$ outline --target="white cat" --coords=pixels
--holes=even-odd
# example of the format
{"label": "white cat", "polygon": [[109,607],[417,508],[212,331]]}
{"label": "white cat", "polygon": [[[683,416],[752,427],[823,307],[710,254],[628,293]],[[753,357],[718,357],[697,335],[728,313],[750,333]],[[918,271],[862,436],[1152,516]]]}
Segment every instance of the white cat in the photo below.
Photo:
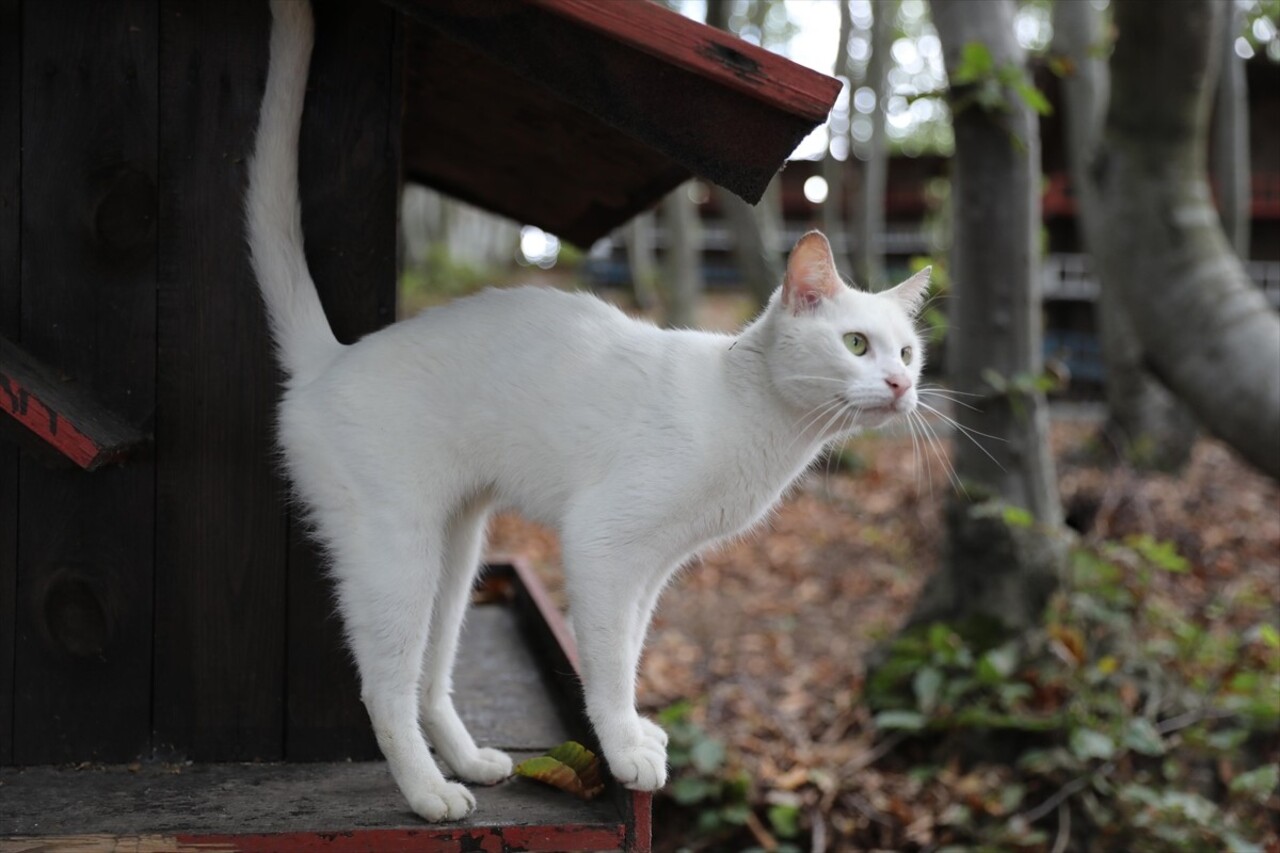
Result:
{"label": "white cat", "polygon": [[666,734],[635,711],[634,678],[651,613],[672,572],[709,545],[757,525],[828,441],[915,409],[923,346],[911,323],[927,289],[928,270],[879,295],[847,288],[838,277],[826,238],[814,231],[797,242],[784,281],[761,316],[736,336],[661,330],[588,296],[534,288],[486,292],[431,310],[344,347],[332,336],[305,262],[297,192],[297,144],[314,27],[308,3],[273,1],[270,66],[246,200],[252,258],[287,381],[279,413],[279,437],[291,479],[331,560],[340,608],[378,743],[405,798],[416,813],[430,821],[462,818],[476,802],[465,786],[447,781],[428,749],[428,741],[457,780],[494,784],[512,772],[508,755],[477,746],[459,719],[451,698],[451,669],[491,510],[510,508],[559,530],[588,712],[611,772],[630,789],[657,790],[666,780]]}

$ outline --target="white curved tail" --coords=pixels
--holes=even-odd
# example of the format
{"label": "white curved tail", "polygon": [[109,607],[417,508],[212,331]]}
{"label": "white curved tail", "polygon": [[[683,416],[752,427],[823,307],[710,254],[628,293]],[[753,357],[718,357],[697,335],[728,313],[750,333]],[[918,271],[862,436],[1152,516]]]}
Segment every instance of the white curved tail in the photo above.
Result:
{"label": "white curved tail", "polygon": [[298,192],[298,141],[315,26],[308,0],[271,0],[272,22],[269,68],[254,149],[250,165],[246,202],[251,260],[267,310],[268,317],[279,360],[286,371],[288,385],[302,385],[324,370],[341,347],[328,324],[305,259]]}

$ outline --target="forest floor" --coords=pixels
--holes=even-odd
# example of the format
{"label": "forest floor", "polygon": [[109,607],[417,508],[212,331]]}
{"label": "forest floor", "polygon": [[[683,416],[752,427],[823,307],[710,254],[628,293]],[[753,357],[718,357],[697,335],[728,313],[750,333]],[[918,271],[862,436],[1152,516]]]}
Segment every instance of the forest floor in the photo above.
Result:
{"label": "forest floor", "polygon": [[[938,849],[992,837],[970,827],[979,819],[994,820],[1079,789],[1051,784],[1053,776],[1031,778],[1009,761],[977,760],[876,724],[864,696],[867,654],[893,634],[910,610],[924,580],[944,558],[942,509],[951,489],[937,461],[920,459],[906,435],[868,434],[850,442],[840,464],[814,468],[761,531],[710,554],[682,573],[664,595],[650,635],[639,683],[641,708],[686,734],[684,766],[676,768],[657,822],[657,850],[773,850]],[[1055,417],[1052,435],[1064,507],[1082,542],[1168,542],[1187,566],[1145,590],[1158,601],[1173,601],[1189,623],[1219,625],[1246,638],[1280,617],[1280,490],[1215,440],[1201,439],[1187,468],[1176,477],[1088,461],[1098,428],[1091,417]],[[535,565],[554,592],[561,588],[558,547],[551,533],[513,517],[501,517],[492,525],[492,552],[522,554]],[[1280,852],[1280,797],[1271,789],[1243,807],[1225,805],[1203,820],[1236,827],[1264,850]],[[1061,804],[1042,821],[1043,833],[1022,825],[1010,849],[1107,849],[1106,834],[1081,836]],[[1208,791],[1220,791],[1251,762],[1237,751],[1209,767]],[[1097,772],[1140,781],[1147,779],[1123,750]],[[1279,740],[1266,732],[1248,743],[1271,763],[1280,757]],[[1164,803],[1128,810],[1128,820],[1162,819]],[[1222,838],[1194,826],[1178,837],[1199,850],[1197,838]],[[1263,667],[1280,673],[1280,651],[1269,650]],[[1177,849],[1141,833],[1115,837],[1153,840],[1151,849]],[[1246,602],[1248,618],[1229,615],[1234,601]],[[1175,800],[1186,815],[1198,801]],[[1170,778],[1188,775],[1164,762]],[[1103,790],[1105,779],[1080,776]]]}

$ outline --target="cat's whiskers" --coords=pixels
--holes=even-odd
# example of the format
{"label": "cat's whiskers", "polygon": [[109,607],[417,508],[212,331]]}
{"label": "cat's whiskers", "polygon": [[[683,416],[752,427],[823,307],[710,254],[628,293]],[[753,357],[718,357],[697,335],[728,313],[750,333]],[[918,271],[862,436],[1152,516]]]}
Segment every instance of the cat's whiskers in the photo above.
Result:
{"label": "cat's whiskers", "polygon": [[941,440],[934,428],[923,416],[919,416],[921,425],[924,431],[930,438],[935,457],[939,461],[948,477],[949,481],[958,492],[967,497],[967,493],[962,482],[949,459],[944,453]]}
{"label": "cat's whiskers", "polygon": [[788,453],[793,449],[797,441],[802,437],[820,420],[831,412],[833,407],[844,405],[843,399],[837,396],[815,406],[797,419],[798,426],[792,432],[792,437],[783,451]]}
{"label": "cat's whiskers", "polygon": [[917,389],[918,397],[928,397],[942,400],[952,404],[961,406],[975,412],[982,411],[976,407],[951,395],[953,393],[961,393],[959,392],[952,392],[948,389],[942,389],[935,387],[921,387]]}
{"label": "cat's whiskers", "polygon": [[[913,460],[916,473],[916,493],[919,494],[920,490],[920,479],[921,463],[919,441],[917,435],[917,426],[915,421],[918,416],[914,409],[908,411],[906,421],[913,448]],[[930,496],[932,496],[932,486],[931,471],[929,475]]]}
{"label": "cat's whiskers", "polygon": [[990,459],[1001,471],[1005,471],[1004,467],[974,436],[979,436],[993,440],[1003,442],[1007,440],[997,436],[993,436],[964,426],[954,419],[930,405],[920,400],[919,405],[923,408],[933,413],[959,431]]}

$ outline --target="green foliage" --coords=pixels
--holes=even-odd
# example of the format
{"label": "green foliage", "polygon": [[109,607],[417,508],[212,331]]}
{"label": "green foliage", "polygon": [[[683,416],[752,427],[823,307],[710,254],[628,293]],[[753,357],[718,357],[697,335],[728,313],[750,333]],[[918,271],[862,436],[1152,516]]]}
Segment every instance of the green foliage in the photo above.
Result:
{"label": "green foliage", "polygon": [[406,298],[422,304],[434,304],[474,292],[494,282],[492,271],[480,269],[454,260],[444,245],[438,244],[430,247],[422,264],[404,270],[401,279],[401,289]]}
{"label": "green foliage", "polygon": [[[1257,849],[1250,839],[1262,834],[1267,818],[1262,803],[1271,802],[1280,783],[1280,769],[1274,763],[1253,767],[1261,757],[1243,745],[1261,739],[1274,743],[1280,728],[1280,639],[1273,602],[1238,598],[1191,610],[1171,591],[1190,566],[1171,543],[1137,535],[1123,541],[1076,548],[1066,589],[1049,606],[1041,629],[1016,642],[998,642],[974,625],[927,624],[896,638],[887,661],[871,675],[865,689],[878,728],[927,735],[941,746],[982,736],[1020,750],[1014,760],[1024,784],[1014,805],[976,809],[954,804],[941,821],[969,845],[1000,847],[1041,846],[1046,837],[1032,824],[1071,808],[1074,826],[1104,849],[1148,850]],[[1203,784],[1204,768],[1229,767],[1227,794],[1215,801]],[[1015,514],[1005,521],[1019,525],[1027,520]],[[1231,626],[1253,624],[1244,632]]]}
{"label": "green foliage", "polygon": [[964,89],[953,101],[953,112],[975,105],[988,112],[1008,112],[1012,106],[1008,93],[1012,93],[1028,107],[1039,115],[1052,114],[1052,106],[1045,95],[1034,85],[1024,67],[1011,61],[997,66],[989,49],[979,42],[969,42],[963,46],[960,60],[950,77],[951,86]]}
{"label": "green foliage", "polygon": [[724,743],[712,737],[691,719],[692,707],[686,702],[679,702],[665,709],[659,714],[659,721],[668,734],[668,763],[674,778],[664,792],[676,802],[696,814],[695,832],[698,838],[691,841],[732,834],[745,825],[752,810],[750,803],[751,785],[746,773],[729,767]]}

